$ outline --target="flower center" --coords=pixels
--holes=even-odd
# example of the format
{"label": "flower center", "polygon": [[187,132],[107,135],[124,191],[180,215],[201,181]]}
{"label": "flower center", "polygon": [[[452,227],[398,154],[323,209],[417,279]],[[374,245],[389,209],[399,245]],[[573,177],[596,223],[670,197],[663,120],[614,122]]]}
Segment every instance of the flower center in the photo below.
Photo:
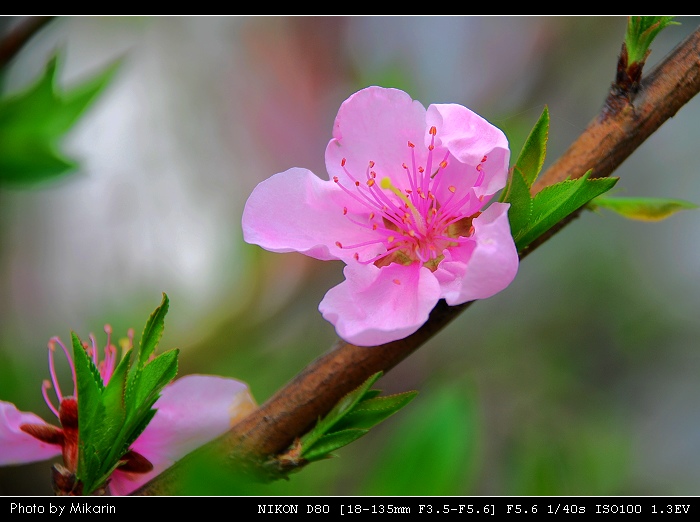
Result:
{"label": "flower center", "polygon": [[365,174],[366,181],[361,182],[348,171],[345,158],[340,162],[344,172],[355,186],[354,190],[346,186],[336,176],[332,179],[343,190],[365,208],[366,212],[349,214],[346,206],[342,211],[354,224],[372,231],[372,239],[352,245],[344,245],[338,240],[336,246],[345,249],[356,249],[367,246],[381,244],[386,250],[368,259],[361,259],[360,252],[355,252],[354,257],[358,262],[365,264],[372,263],[379,267],[395,263],[407,265],[419,262],[434,272],[444,257],[444,250],[468,242],[474,231],[472,221],[478,214],[483,202],[483,197],[477,197],[472,189],[481,185],[484,179],[483,164],[487,159],[485,155],[476,168],[478,174],[475,183],[465,191],[458,191],[454,185],[442,186],[445,170],[448,166],[449,150],[433,170],[436,130],[435,126],[430,128],[431,142],[427,149],[426,166],[418,165],[416,160],[415,145],[409,140],[410,168],[405,161],[401,166],[406,175],[393,180],[383,176],[378,183],[374,161],[369,161]]}

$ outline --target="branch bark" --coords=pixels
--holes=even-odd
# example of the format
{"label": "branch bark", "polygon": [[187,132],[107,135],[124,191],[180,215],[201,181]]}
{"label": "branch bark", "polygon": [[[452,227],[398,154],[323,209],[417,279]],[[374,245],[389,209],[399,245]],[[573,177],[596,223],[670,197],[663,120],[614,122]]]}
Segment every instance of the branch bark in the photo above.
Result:
{"label": "branch bark", "polygon": [[[297,437],[301,436],[341,398],[378,371],[388,371],[430,339],[472,303],[451,307],[440,301],[423,327],[407,338],[376,347],[358,347],[340,340],[325,354],[313,362],[266,402],[236,425],[227,433],[207,446],[203,451],[223,452],[233,467],[260,468],[271,458],[287,449]],[[578,178],[591,168],[595,177],[608,176],[659,127],[700,91],[700,27],[679,45],[640,83],[636,96],[630,96],[613,87],[600,113],[562,156],[542,174],[533,187],[533,192],[568,178]],[[133,495],[167,495],[176,492],[178,475],[186,467],[188,459],[184,459],[136,491]],[[573,219],[572,215],[532,243],[521,255],[521,259]]]}

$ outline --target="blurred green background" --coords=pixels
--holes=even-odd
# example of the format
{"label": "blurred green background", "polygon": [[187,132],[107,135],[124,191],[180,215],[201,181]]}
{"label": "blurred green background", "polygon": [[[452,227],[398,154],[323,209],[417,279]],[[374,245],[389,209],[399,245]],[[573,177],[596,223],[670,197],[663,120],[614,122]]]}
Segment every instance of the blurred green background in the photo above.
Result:
{"label": "blurred green background", "polygon": [[[306,167],[325,178],[324,153],[339,104],[356,90],[372,84],[401,88],[423,103],[463,103],[506,132],[514,156],[546,104],[551,118],[547,166],[557,158],[598,112],[613,80],[627,17],[414,17],[59,17],[42,29],[10,63],[3,77],[3,96],[16,92],[35,81],[52,55],[60,53],[59,83],[69,89],[121,59],[113,80],[61,142],[61,151],[80,163],[77,172],[32,187],[0,187],[0,398],[54,421],[41,396],[41,381],[48,377],[46,342],[54,334],[68,340],[71,328],[84,338],[110,322],[118,336],[133,326],[138,334],[165,291],[172,300],[161,348],[182,348],[180,374],[209,373],[244,379],[260,404],[336,340],[333,328],[316,309],[326,290],[342,280],[342,264],[316,261],[297,254],[273,254],[242,242],[240,220],[246,198],[258,182],[292,166]],[[500,295],[478,303],[376,384],[387,393],[418,389],[417,399],[331,460],[315,463],[287,480],[245,491],[265,495],[696,495],[700,490],[700,320],[700,213],[685,211],[657,224],[629,221],[603,211],[585,214],[522,262],[516,281]],[[616,172],[621,178],[614,190],[624,195],[681,198],[700,203],[699,101],[695,98],[651,137]],[[0,468],[0,495],[51,494],[48,463]],[[681,17],[652,43],[647,71],[698,25],[700,17]],[[235,494],[222,477],[212,476],[195,494]],[[0,34],[7,34],[21,19],[2,17]]]}

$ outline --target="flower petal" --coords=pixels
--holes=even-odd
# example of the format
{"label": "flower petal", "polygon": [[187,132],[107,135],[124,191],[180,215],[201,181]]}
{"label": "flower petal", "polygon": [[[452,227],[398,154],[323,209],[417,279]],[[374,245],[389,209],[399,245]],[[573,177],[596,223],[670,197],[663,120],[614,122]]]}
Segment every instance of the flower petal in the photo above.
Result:
{"label": "flower petal", "polygon": [[483,164],[484,180],[476,195],[491,195],[504,187],[506,182],[510,155],[507,138],[503,132],[483,118],[465,107],[457,104],[433,104],[428,107],[426,119],[428,127],[435,125],[438,130],[435,143],[446,147],[455,158],[461,162],[474,167],[480,164],[485,155],[487,159]]}
{"label": "flower petal", "polygon": [[291,168],[260,183],[248,199],[243,212],[242,223],[244,239],[249,243],[256,244],[272,252],[298,252],[321,260],[350,259],[354,253],[338,247],[336,243],[341,237],[346,244],[361,243],[367,240],[366,230],[352,223],[344,214],[344,207],[354,213],[367,210],[341,189],[335,182],[322,180],[307,169]]}
{"label": "flower petal", "polygon": [[346,280],[328,291],[318,307],[324,318],[334,325],[339,336],[348,342],[361,346],[373,346],[403,338],[413,333],[426,322],[428,315],[439,299],[440,289],[437,281],[430,270],[417,263],[408,266],[394,263],[381,268],[371,265],[350,264],[345,267],[344,272]]}
{"label": "flower petal", "polygon": [[59,445],[45,443],[22,431],[19,427],[24,424],[50,425],[33,413],[19,411],[15,405],[4,401],[0,401],[0,465],[7,465],[22,464],[49,459],[61,454],[61,449]]}
{"label": "flower petal", "polygon": [[435,274],[442,288],[442,296],[449,305],[457,305],[471,300],[488,298],[506,288],[513,280],[518,270],[519,258],[510,230],[507,212],[509,205],[502,203],[493,203],[478,217],[473,220],[474,232],[474,242],[467,242],[463,246],[446,249],[445,258],[438,267]]}
{"label": "flower petal", "polygon": [[130,448],[149,460],[154,466],[153,470],[147,473],[130,473],[117,470],[112,475],[109,487],[112,495],[126,495],[145,483],[191,451],[226,432],[231,426],[257,406],[245,383],[233,379],[204,375],[188,375],[177,380],[163,389],[161,396],[155,404],[157,412],[144,431]]}
{"label": "flower petal", "polygon": [[[400,90],[372,86],[359,91],[349,97],[340,107],[333,128],[333,138],[329,143],[326,150],[326,167],[330,177],[337,176],[342,180],[348,180],[347,176],[341,166],[341,161],[346,158],[346,169],[360,182],[366,182],[366,172],[369,160],[374,162],[373,170],[377,172],[377,178],[389,177],[395,185],[406,177],[402,164],[411,162],[411,150],[408,146],[409,141],[417,145],[422,144],[426,130],[425,109],[420,102],[412,100],[408,94]],[[416,147],[415,151],[418,164],[425,165],[425,151],[423,147]]]}

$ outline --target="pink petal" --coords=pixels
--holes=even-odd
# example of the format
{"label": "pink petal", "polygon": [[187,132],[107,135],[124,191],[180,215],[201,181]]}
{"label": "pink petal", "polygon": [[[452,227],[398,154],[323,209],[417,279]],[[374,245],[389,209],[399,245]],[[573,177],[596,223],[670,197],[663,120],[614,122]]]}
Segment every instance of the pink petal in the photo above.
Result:
{"label": "pink petal", "polygon": [[518,270],[519,258],[510,230],[507,212],[509,205],[502,203],[493,203],[478,217],[472,221],[475,230],[474,241],[459,247],[449,248],[445,253],[445,257],[434,274],[440,283],[443,296],[449,305],[457,305],[471,300],[488,298],[506,288],[513,280]]}
{"label": "pink petal", "polygon": [[417,146],[415,150],[418,163],[425,166],[426,147],[421,147],[426,131],[425,109],[420,102],[412,100],[408,94],[398,89],[389,89],[373,86],[359,91],[349,97],[340,107],[333,128],[333,138],[329,143],[326,150],[326,167],[331,177],[337,176],[342,180],[348,180],[341,166],[342,159],[346,159],[346,167],[355,178],[362,182],[366,181],[366,172],[369,161],[375,162],[372,168],[377,174],[377,178],[390,177],[396,185],[407,176],[401,164],[405,162],[410,166],[411,150],[408,146],[409,140]]}
{"label": "pink petal", "polygon": [[307,169],[293,168],[269,178],[258,185],[246,202],[242,218],[243,238],[249,243],[256,244],[272,252],[299,252],[321,260],[350,259],[356,250],[350,251],[339,248],[335,243],[342,238],[344,244],[362,243],[367,240],[367,231],[351,222],[344,213],[344,208],[353,213],[367,210],[341,189],[332,181],[323,181]]}
{"label": "pink petal", "polygon": [[143,433],[134,443],[131,448],[145,457],[154,465],[154,469],[147,473],[128,473],[117,470],[112,475],[109,487],[112,495],[125,495],[141,486],[178,460],[198,447],[223,434],[235,423],[256,407],[255,401],[250,394],[247,385],[234,379],[205,375],[189,375],[176,380],[165,388],[155,405],[158,411]]}
{"label": "pink petal", "polygon": [[510,153],[507,139],[503,132],[480,116],[463,106],[455,104],[433,104],[428,107],[426,119],[428,127],[435,125],[437,129],[436,143],[446,147],[455,158],[461,162],[476,167],[486,155],[487,159],[483,165],[484,179],[481,190],[477,190],[477,195],[491,195],[505,186],[507,176]]}
{"label": "pink petal", "polygon": [[7,465],[22,464],[49,459],[61,454],[60,446],[43,442],[22,431],[19,427],[23,424],[36,424],[43,425],[47,423],[35,414],[20,411],[11,403],[0,401],[0,465]]}
{"label": "pink petal", "polygon": [[425,323],[430,312],[439,299],[440,289],[437,281],[430,270],[417,263],[407,266],[394,263],[381,268],[371,265],[352,264],[345,267],[344,272],[346,280],[328,291],[318,307],[324,318],[334,325],[339,336],[349,342],[359,346],[374,346],[406,337],[414,332]]}

